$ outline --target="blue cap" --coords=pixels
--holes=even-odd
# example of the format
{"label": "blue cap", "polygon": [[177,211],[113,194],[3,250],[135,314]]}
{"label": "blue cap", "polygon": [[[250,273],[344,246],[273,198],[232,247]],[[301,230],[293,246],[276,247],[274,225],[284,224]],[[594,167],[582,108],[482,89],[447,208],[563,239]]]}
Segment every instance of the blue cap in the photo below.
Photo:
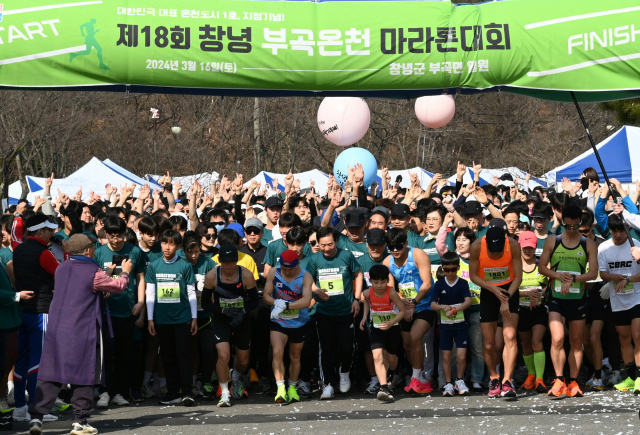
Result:
{"label": "blue cap", "polygon": [[225,228],[234,230],[241,236],[239,237],[244,237],[244,230],[242,226],[238,223],[234,223],[230,224]]}

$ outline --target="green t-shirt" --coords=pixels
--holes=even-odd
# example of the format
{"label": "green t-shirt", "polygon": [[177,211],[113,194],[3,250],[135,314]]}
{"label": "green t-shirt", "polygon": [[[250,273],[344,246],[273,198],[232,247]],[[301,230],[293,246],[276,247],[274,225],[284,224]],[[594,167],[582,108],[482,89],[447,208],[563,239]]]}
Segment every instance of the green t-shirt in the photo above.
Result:
{"label": "green t-shirt", "polygon": [[204,288],[204,281],[206,274],[211,270],[218,264],[211,259],[204,256],[200,256],[197,261],[195,265],[192,265],[192,270],[195,277],[196,283],[196,292],[198,311],[198,318],[204,318],[208,317],[213,314],[202,309],[201,304],[201,298],[202,292]]}
{"label": "green t-shirt", "polygon": [[322,252],[318,252],[310,256],[308,260],[306,269],[311,275],[315,281],[316,286],[327,291],[330,296],[328,302],[317,298],[317,313],[332,316],[344,316],[350,314],[354,297],[353,281],[357,272],[362,270],[360,266],[351,252],[338,249],[336,255],[330,258],[325,258]]}
{"label": "green t-shirt", "polygon": [[364,284],[363,288],[368,288],[372,286],[369,279],[369,271],[373,265],[382,265],[384,260],[389,254],[385,253],[380,261],[374,261],[368,253],[367,254],[357,259],[357,260],[361,267],[362,273],[363,271]]}
{"label": "green t-shirt", "polygon": [[269,245],[273,239],[272,230],[272,229],[263,228],[264,233],[261,239],[261,243],[265,246],[269,246]]}
{"label": "green t-shirt", "polygon": [[144,251],[141,247],[140,250],[146,266],[148,266],[151,262],[163,257],[162,249],[160,243],[155,243],[149,251]]}
{"label": "green t-shirt", "polygon": [[[288,249],[282,238],[274,241],[268,245],[266,255],[265,254],[264,264],[268,264],[272,267],[277,267],[279,260],[280,256],[284,251]],[[303,250],[303,257],[310,257],[313,253],[311,246],[307,243]]]}
{"label": "green t-shirt", "polygon": [[428,233],[427,235],[423,236],[417,234],[411,231],[407,234],[408,242],[408,246],[420,249],[424,251],[429,257],[431,265],[437,265],[441,264],[441,259],[437,251],[435,243],[436,237]]}
{"label": "green t-shirt", "polygon": [[13,252],[10,248],[4,247],[3,246],[0,250],[0,260],[5,267],[8,263],[8,262],[12,261],[13,257]]}
{"label": "green t-shirt", "polygon": [[[132,313],[133,307],[137,300],[137,293],[138,283],[135,275],[145,272],[146,264],[142,255],[142,251],[137,247],[127,243],[125,243],[122,249],[117,252],[112,251],[107,244],[96,249],[94,259],[101,268],[106,271],[107,265],[113,263],[113,255],[128,255],[132,263],[132,272],[129,281],[129,286],[122,294],[111,294],[107,300],[109,307],[111,317],[125,318],[133,315]],[[119,267],[114,269],[112,277],[116,278],[123,270]]]}
{"label": "green t-shirt", "polygon": [[[447,234],[446,241],[446,246],[450,252],[457,252],[456,246],[455,239],[455,227]],[[488,227],[479,226],[481,227],[477,230],[475,234],[477,240],[481,238],[487,233]]]}
{"label": "green t-shirt", "polygon": [[156,288],[156,294],[154,306],[154,322],[158,324],[180,324],[190,322],[192,319],[191,310],[187,290],[187,285],[196,283],[192,265],[182,258],[178,257],[174,262],[168,263],[162,258],[154,260],[147,269],[145,280],[148,283],[154,284]]}
{"label": "green t-shirt", "polygon": [[337,245],[338,249],[350,251],[354,256],[358,260],[364,256],[368,255],[368,250],[365,240],[361,243],[356,243],[350,240],[348,236],[347,236],[338,232],[339,236]]}
{"label": "green t-shirt", "polygon": [[70,236],[66,234],[65,230],[64,229],[60,231],[56,233],[55,233],[54,237],[60,240],[69,240]]}

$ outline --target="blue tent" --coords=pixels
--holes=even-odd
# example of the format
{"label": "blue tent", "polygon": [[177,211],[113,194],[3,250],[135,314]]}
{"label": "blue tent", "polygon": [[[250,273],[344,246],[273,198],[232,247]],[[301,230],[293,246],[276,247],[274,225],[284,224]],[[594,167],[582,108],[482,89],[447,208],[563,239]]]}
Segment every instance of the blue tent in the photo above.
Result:
{"label": "blue tent", "polygon": [[[597,147],[607,173],[610,178],[615,178],[622,183],[632,183],[640,178],[640,127],[623,126],[620,130],[596,146]],[[547,173],[547,184],[552,185],[559,182],[565,177],[572,181],[577,181],[585,169],[590,167],[596,169],[602,182],[604,179],[593,150],[590,149],[579,156]]]}

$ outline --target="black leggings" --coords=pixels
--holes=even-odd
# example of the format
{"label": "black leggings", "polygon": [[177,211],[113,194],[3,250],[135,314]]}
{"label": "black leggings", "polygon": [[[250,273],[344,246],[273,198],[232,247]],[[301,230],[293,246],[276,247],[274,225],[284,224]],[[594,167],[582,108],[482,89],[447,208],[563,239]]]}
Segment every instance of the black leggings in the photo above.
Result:
{"label": "black leggings", "polygon": [[199,371],[202,376],[202,383],[210,383],[212,375],[217,359],[217,352],[215,346],[214,334],[210,318],[198,319],[199,329],[195,337],[197,341],[198,354],[199,360]]}
{"label": "black leggings", "polygon": [[155,324],[155,328],[158,339],[160,353],[166,374],[168,394],[177,394],[181,388],[183,396],[191,395],[192,383],[193,359],[191,345],[191,322],[179,324]]}
{"label": "black leggings", "polygon": [[321,377],[323,385],[330,385],[338,387],[339,377],[335,369],[337,364],[343,373],[348,373],[351,367],[353,357],[354,337],[354,331],[353,324],[354,320],[352,315],[340,316],[329,316],[321,314],[317,314],[317,329],[320,346],[320,359]]}
{"label": "black leggings", "polygon": [[269,357],[270,337],[270,318],[271,308],[263,303],[262,299],[260,299],[260,306],[249,313],[252,319],[252,332],[250,360],[250,367],[255,369],[259,377],[273,378],[271,362]]}
{"label": "black leggings", "polygon": [[128,397],[132,381],[132,372],[133,336],[135,325],[135,319],[134,315],[124,318],[115,317],[111,316],[111,322],[113,333],[113,338],[108,337],[108,333],[106,329],[107,322],[106,315],[103,314],[103,326],[105,333],[103,333],[104,347],[104,361],[106,384],[106,389],[111,398],[120,393],[124,398]]}
{"label": "black leggings", "polygon": [[308,327],[308,331],[301,354],[301,368],[299,378],[300,379],[305,382],[310,382],[311,378],[311,373],[314,368],[318,367],[319,361],[319,350],[317,329],[315,321],[310,321],[307,323]]}

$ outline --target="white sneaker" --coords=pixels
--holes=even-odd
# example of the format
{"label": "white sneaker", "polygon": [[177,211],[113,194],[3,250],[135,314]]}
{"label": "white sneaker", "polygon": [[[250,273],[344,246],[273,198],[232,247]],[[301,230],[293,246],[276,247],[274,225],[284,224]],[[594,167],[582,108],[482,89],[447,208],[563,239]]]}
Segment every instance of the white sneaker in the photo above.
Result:
{"label": "white sneaker", "polygon": [[122,406],[129,405],[129,401],[128,401],[125,399],[119,394],[117,394],[111,401],[112,404],[117,404],[115,405]]}
{"label": "white sneaker", "polygon": [[469,394],[469,390],[464,381],[465,380],[460,379],[458,380],[457,380],[455,384],[455,388],[458,392],[458,394],[463,395],[467,395]]}
{"label": "white sneaker", "polygon": [[340,373],[340,380],[339,389],[341,393],[346,393],[350,390],[351,384],[350,378],[349,376],[349,372],[345,373]]}
{"label": "white sneaker", "polygon": [[25,405],[24,406],[17,408],[14,409],[13,414],[13,420],[16,421],[29,421],[31,420],[31,416],[28,412],[28,407],[29,406]]}
{"label": "white sneaker", "polygon": [[593,380],[596,378],[594,377],[590,378],[585,384],[585,386],[590,387],[592,386],[593,382]]}
{"label": "white sneaker", "polygon": [[155,393],[149,384],[150,383],[144,383],[141,388],[141,392],[143,397],[148,398],[154,397],[155,395]]}
{"label": "white sneaker", "polygon": [[88,424],[83,425],[76,422],[74,422],[72,426],[72,429],[70,433],[72,435],[94,435],[98,433],[98,430],[94,428]]}
{"label": "white sneaker", "polygon": [[217,405],[219,407],[230,407],[231,405],[230,401],[231,395],[229,392],[222,392],[220,399]]}
{"label": "white sneaker", "polygon": [[62,412],[68,409],[70,406],[64,402],[64,401],[57,397],[52,410],[52,411],[57,412]]}
{"label": "white sneaker", "polygon": [[446,383],[444,387],[443,396],[447,397],[451,397],[454,396],[455,392],[453,384],[449,383]]}
{"label": "white sneaker", "polygon": [[333,387],[329,384],[323,388],[323,389],[322,393],[320,397],[321,401],[323,399],[330,399],[334,397],[334,391]]}
{"label": "white sneaker", "polygon": [[58,417],[54,415],[50,414],[48,414],[43,416],[43,422],[50,422],[57,421],[58,419]]}
{"label": "white sneaker", "polygon": [[616,370],[612,372],[607,382],[607,386],[612,387],[622,382],[622,378],[619,370]]}
{"label": "white sneaker", "polygon": [[106,392],[105,392],[100,395],[99,399],[96,404],[97,409],[98,408],[107,408],[109,404],[110,400],[110,395]]}

